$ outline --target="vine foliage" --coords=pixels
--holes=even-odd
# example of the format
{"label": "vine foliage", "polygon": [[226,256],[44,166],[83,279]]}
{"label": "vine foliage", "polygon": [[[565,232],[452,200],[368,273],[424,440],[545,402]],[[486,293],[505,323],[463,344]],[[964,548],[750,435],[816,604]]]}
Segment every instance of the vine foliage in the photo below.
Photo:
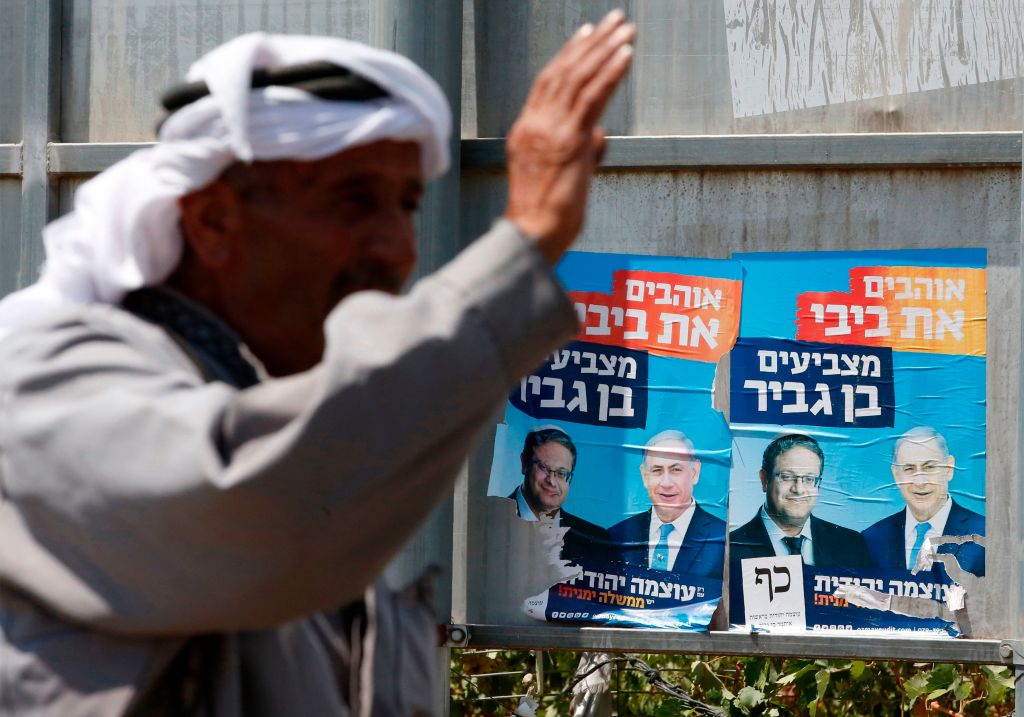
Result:
{"label": "vine foliage", "polygon": [[[875,661],[750,657],[717,657],[670,655],[642,655],[631,658],[612,657],[613,674],[610,682],[614,712],[619,715],[696,716],[716,713],[733,717],[810,715],[815,717],[856,715],[926,717],[994,717],[1012,714],[1014,698],[1014,675],[1007,666],[989,666]],[[564,689],[575,674],[580,655],[568,652],[480,651],[453,651],[451,678],[451,713],[458,716],[512,714],[528,689],[539,699],[538,717],[570,715],[569,698]],[[669,686],[658,688],[658,678]]]}

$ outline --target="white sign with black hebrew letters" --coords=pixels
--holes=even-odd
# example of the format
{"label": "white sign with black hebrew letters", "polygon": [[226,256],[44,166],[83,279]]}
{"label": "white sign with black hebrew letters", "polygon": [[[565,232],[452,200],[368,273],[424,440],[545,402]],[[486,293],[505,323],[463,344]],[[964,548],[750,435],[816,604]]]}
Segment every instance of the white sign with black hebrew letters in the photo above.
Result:
{"label": "white sign with black hebrew letters", "polygon": [[802,562],[798,555],[742,559],[742,577],[746,624],[752,627],[783,631],[804,631],[806,627]]}

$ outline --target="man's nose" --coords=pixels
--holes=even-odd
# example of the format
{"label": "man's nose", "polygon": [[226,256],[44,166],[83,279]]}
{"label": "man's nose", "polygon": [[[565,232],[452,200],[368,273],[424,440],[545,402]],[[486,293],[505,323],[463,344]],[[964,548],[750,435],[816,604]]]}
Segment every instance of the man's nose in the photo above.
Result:
{"label": "man's nose", "polygon": [[415,226],[412,215],[399,208],[381,216],[377,224],[374,238],[369,249],[371,254],[378,260],[393,266],[399,266],[410,265],[415,262],[417,255]]}

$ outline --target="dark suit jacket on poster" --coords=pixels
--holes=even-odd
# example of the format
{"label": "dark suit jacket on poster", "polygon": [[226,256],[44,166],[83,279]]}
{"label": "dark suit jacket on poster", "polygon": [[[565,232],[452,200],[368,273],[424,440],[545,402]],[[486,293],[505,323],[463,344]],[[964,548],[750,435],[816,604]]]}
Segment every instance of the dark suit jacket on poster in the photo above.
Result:
{"label": "dark suit jacket on poster", "polygon": [[[669,572],[679,575],[691,575],[721,579],[723,575],[726,523],[696,505],[694,514],[688,527],[676,559]],[[625,519],[608,529],[622,562],[648,568],[651,515],[653,508]]]}
{"label": "dark suit jacket on poster", "polygon": [[563,539],[562,559],[577,563],[581,560],[586,560],[607,563],[614,561],[614,555],[609,532],[605,529],[567,512],[563,509],[560,514],[560,526],[569,528]]}
{"label": "dark suit jacket on poster", "polygon": [[[559,513],[559,526],[569,528],[563,537],[563,547],[561,553],[561,559],[576,563],[582,560],[587,560],[607,563],[614,560],[610,538],[607,530],[574,515],[560,508]],[[507,497],[517,503],[518,510],[517,493],[523,489],[520,485]]]}
{"label": "dark suit jacket on poster", "polygon": [[[873,560],[879,568],[906,569],[905,532],[905,509],[897,513],[882,519],[862,532]],[[962,507],[954,499],[942,535],[951,536],[976,534],[985,535],[985,517]],[[961,568],[980,577],[985,575],[984,564],[985,552],[983,547],[973,542],[959,546],[955,545],[943,545],[938,548],[939,553],[956,555]]]}
{"label": "dark suit jacket on poster", "polygon": [[[811,542],[815,567],[859,568],[873,566],[863,537],[857,532],[818,518],[812,515],[810,519],[811,523]],[[775,552],[759,510],[750,521],[730,533],[730,562],[736,562],[748,558],[775,556]]]}

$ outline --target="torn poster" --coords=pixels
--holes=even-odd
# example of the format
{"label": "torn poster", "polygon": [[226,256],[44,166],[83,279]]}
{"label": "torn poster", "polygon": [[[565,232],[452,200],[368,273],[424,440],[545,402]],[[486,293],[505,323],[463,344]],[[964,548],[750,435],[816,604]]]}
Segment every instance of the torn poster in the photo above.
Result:
{"label": "torn poster", "polygon": [[[765,597],[744,582],[748,562],[776,556],[800,556],[807,628],[957,633],[954,611],[946,603],[957,587],[984,576],[985,491],[986,281],[984,249],[837,253],[737,254],[745,272],[740,334],[730,358],[730,423],[734,438],[730,504],[730,621],[761,628],[751,614],[771,614]],[[759,601],[755,611],[744,605],[749,598]]]}
{"label": "torn poster", "polygon": [[874,0],[870,3],[824,0],[723,0],[734,116],[748,117],[863,100],[962,87],[1020,77],[1024,68],[1024,45],[1019,29],[1017,0],[961,0],[957,2],[908,2],[904,0]]}
{"label": "torn poster", "polygon": [[569,253],[557,268],[583,325],[577,339],[556,352],[510,393],[503,423],[497,429],[488,495],[513,502],[518,518],[535,524],[539,534],[556,522],[558,532],[548,556],[558,576],[542,594],[522,595],[524,613],[539,620],[706,630],[722,595],[731,437],[724,416],[712,408],[712,386],[719,361],[732,347],[738,334],[741,287],[739,264],[727,261],[603,254]]}

